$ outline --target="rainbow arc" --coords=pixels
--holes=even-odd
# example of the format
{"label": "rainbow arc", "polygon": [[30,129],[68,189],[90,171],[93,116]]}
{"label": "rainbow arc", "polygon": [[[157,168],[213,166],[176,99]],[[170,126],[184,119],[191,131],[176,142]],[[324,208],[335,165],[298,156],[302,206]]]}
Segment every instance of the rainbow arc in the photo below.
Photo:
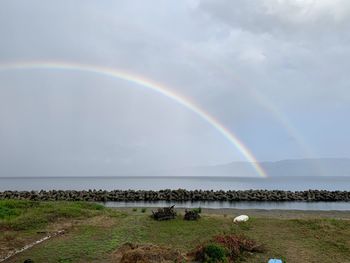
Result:
{"label": "rainbow arc", "polygon": [[172,90],[161,84],[137,75],[132,74],[113,68],[98,66],[94,65],[66,62],[28,61],[30,62],[19,62],[0,64],[0,71],[23,70],[33,69],[56,70],[62,70],[86,72],[123,80],[139,85],[162,95],[181,105],[194,113],[209,124],[226,138],[242,155],[252,166],[260,177],[267,177],[265,172],[249,149],[241,141],[238,137],[215,118],[188,98]]}

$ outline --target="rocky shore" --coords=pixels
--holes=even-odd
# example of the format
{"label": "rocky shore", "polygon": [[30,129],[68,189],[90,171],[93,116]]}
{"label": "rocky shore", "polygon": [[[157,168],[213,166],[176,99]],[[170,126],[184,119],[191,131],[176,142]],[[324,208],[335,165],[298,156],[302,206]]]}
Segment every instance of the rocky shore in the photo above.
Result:
{"label": "rocky shore", "polygon": [[115,190],[111,191],[99,190],[75,191],[76,190],[53,190],[47,191],[43,190],[39,191],[8,191],[0,192],[0,199],[22,199],[40,201],[94,201],[98,202],[115,201],[281,201],[279,202],[288,201],[350,201],[350,191],[333,191],[319,190],[295,191],[265,190],[224,191],[202,190],[186,190],[182,189],[174,190],[166,189],[157,191],[147,190]]}

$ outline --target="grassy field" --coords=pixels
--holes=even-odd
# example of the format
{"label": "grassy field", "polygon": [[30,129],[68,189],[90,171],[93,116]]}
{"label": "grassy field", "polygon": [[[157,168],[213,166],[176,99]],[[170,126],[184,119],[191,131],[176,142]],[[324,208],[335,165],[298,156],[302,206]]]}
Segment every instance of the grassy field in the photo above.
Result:
{"label": "grassy field", "polygon": [[113,262],[113,252],[121,245],[126,242],[145,244],[149,243],[174,247],[185,253],[194,249],[197,245],[205,242],[218,234],[242,234],[265,246],[265,252],[251,254],[243,258],[238,262],[266,262],[271,257],[281,257],[288,263],[299,262],[350,262],[350,220],[322,218],[282,218],[272,215],[254,216],[246,223],[237,225],[232,223],[233,209],[231,215],[222,214],[204,213],[199,221],[184,221],[180,215],[175,220],[158,222],[150,218],[150,209],[144,210],[126,209],[120,210],[108,209],[96,204],[77,202],[37,202],[8,200],[10,201],[0,201],[0,255],[4,256],[9,250],[21,247],[44,236],[46,231],[50,232],[65,229],[65,234],[46,241],[6,261],[7,262],[22,262],[26,259],[30,258],[36,262]]}

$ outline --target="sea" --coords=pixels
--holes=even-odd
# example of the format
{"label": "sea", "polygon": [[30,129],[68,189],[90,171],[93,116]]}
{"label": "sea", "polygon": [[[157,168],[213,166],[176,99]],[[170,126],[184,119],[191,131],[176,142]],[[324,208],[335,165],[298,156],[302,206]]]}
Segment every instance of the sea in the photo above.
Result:
{"label": "sea", "polygon": [[132,177],[127,177],[0,177],[0,191],[9,190],[50,190],[54,189],[59,190],[87,190],[91,189],[114,190],[129,190],[127,189],[138,190],[183,189],[192,190],[196,189],[209,190],[243,190],[256,189],[279,190],[301,191],[310,189],[327,190],[345,190],[350,191],[350,177],[327,177],[323,176],[315,177],[278,177],[262,178],[218,177],[159,177]]}
{"label": "sea", "polygon": [[[11,190],[23,191],[40,190],[87,190],[92,189],[101,190],[143,190],[182,189],[193,190],[197,189],[208,190],[245,190],[254,189],[281,190],[300,191],[312,189],[334,191],[332,190],[350,191],[350,177],[327,177],[323,176],[315,177],[281,177],[259,178],[219,177],[162,177],[158,176],[156,177],[12,177],[0,178],[0,191]],[[180,207],[188,208],[193,207],[214,208],[262,209],[323,210],[350,210],[350,202],[171,202]],[[161,201],[155,202],[108,202],[104,205],[111,207],[130,207],[134,206],[141,207],[150,206],[155,207],[168,205],[168,203]]]}

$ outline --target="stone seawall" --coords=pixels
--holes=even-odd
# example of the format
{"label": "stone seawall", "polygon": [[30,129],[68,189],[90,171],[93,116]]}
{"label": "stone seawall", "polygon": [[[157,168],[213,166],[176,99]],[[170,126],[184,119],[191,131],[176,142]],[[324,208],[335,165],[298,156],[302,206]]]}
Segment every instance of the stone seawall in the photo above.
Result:
{"label": "stone seawall", "polygon": [[99,190],[75,191],[74,190],[26,191],[8,191],[0,192],[0,199],[22,199],[38,201],[94,201],[98,202],[115,201],[282,201],[350,201],[350,191],[334,191],[318,190],[296,191],[264,190],[225,191],[201,190],[183,190],[185,189],[171,190],[167,189],[158,191],[138,190],[115,190],[111,191]]}

